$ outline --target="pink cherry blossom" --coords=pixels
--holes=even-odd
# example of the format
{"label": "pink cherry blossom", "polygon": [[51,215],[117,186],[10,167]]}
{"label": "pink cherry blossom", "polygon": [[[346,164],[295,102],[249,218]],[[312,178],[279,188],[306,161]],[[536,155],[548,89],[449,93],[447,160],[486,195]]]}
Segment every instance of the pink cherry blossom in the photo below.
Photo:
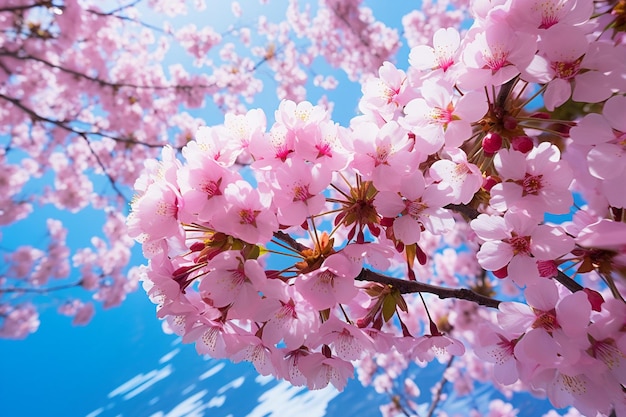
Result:
{"label": "pink cherry blossom", "polygon": [[434,33],[433,40],[433,47],[422,45],[412,48],[409,57],[409,61],[410,65],[420,70],[433,70],[440,69],[446,71],[455,64],[458,59],[456,54],[460,44],[460,34],[454,27],[440,28]]}
{"label": "pink cherry blossom", "polygon": [[487,111],[487,103],[484,95],[479,92],[469,92],[461,97],[455,96],[451,84],[430,80],[426,80],[421,88],[423,98],[417,98],[408,103],[404,110],[405,116],[401,121],[403,126],[420,137],[420,149],[428,153],[435,153],[443,146],[451,148],[458,147],[472,136],[471,123],[484,116]]}
{"label": "pink cherry blossom", "polygon": [[509,15],[509,21],[516,27],[522,26],[523,29],[530,32],[536,32],[540,29],[545,30],[555,26],[576,26],[587,22],[593,12],[593,4],[589,2],[581,1],[549,0],[550,1],[528,0],[512,2]]}
{"label": "pink cherry blossom", "polygon": [[484,85],[502,85],[526,69],[531,62],[535,54],[537,41],[534,36],[517,31],[508,24],[495,20],[486,23],[465,48],[462,55],[462,60],[467,67],[464,73],[460,74],[459,79],[460,86],[465,89],[477,89]]}
{"label": "pink cherry blossom", "polygon": [[457,204],[461,203],[465,204],[469,203],[481,186],[483,182],[483,178],[479,169],[473,164],[467,161],[467,156],[462,150],[453,148],[447,151],[447,156],[451,159],[441,159],[433,163],[430,168],[430,174],[433,179],[438,182],[438,187],[443,188],[449,188],[452,192],[452,198],[451,203]]}
{"label": "pink cherry blossom", "polygon": [[[598,42],[590,43],[586,36],[586,32],[582,26],[555,26],[547,31],[539,45],[540,53],[528,70],[534,74],[545,73],[543,81],[551,80],[546,89],[544,96],[546,107],[550,111],[564,103],[570,96],[574,101],[593,102],[600,102],[610,97],[612,92],[611,86],[612,82],[611,75],[607,73],[621,64],[610,65],[610,61],[615,58],[615,53],[610,45],[604,44]],[[604,55],[605,59],[597,59],[599,55]],[[600,63],[601,67],[596,67]]]}
{"label": "pink cherry blossom", "polygon": [[626,127],[620,115],[626,100],[625,96],[615,96],[606,101],[602,115],[593,113],[585,116],[571,131],[572,139],[575,145],[593,145],[585,151],[589,173],[594,177],[602,180],[601,186],[611,205],[622,208],[625,204],[623,193],[619,193],[619,185],[626,174],[622,160],[626,152],[622,143],[626,132]]}
{"label": "pink cherry blossom", "polygon": [[422,155],[412,150],[413,145],[409,138],[408,133],[396,122],[391,121],[379,129],[374,124],[364,123],[355,126],[353,134],[353,147],[355,154],[351,166],[365,178],[372,180],[378,189],[394,189],[397,185],[401,176],[409,174],[412,168],[422,159]]}
{"label": "pink cherry blossom", "polygon": [[507,267],[508,274],[518,285],[525,285],[536,281],[539,277],[536,261],[556,259],[572,250],[574,243],[573,239],[565,234],[558,226],[538,225],[535,219],[525,212],[508,211],[503,217],[493,215],[481,214],[469,224],[483,242],[476,256],[480,265],[487,270],[494,271]]}
{"label": "pink cherry blossom", "polygon": [[320,326],[317,334],[310,342],[314,345],[323,343],[329,345],[333,350],[338,358],[349,361],[359,359],[374,349],[374,344],[372,340],[363,330],[342,321],[332,316]]}
{"label": "pink cherry blossom", "polygon": [[560,214],[569,212],[573,199],[568,187],[572,180],[572,172],[567,163],[560,159],[560,152],[556,146],[543,142],[536,147],[527,155],[517,151],[504,149],[499,151],[494,158],[494,166],[503,181],[491,188],[491,194],[490,205],[501,212],[513,208],[525,210],[534,215],[546,212]]}
{"label": "pink cherry blossom", "polygon": [[300,276],[296,281],[296,287],[307,302],[317,310],[322,310],[333,307],[338,303],[348,303],[353,299],[357,292],[354,279],[360,270],[360,266],[341,254],[335,254],[328,257],[318,270]]}
{"label": "pink cherry blossom", "polygon": [[[275,213],[270,210],[270,196],[262,194],[245,181],[239,180],[227,185],[223,192],[226,204],[223,210],[214,214],[213,224],[219,225],[219,230],[249,243],[264,243],[270,240],[274,231],[278,230],[278,224]],[[230,213],[236,214],[231,219]]]}
{"label": "pink cherry blossom", "polygon": [[288,287],[285,297],[286,301],[280,300],[279,306],[271,313],[270,317],[265,323],[263,330],[262,339],[267,343],[274,345],[278,344],[282,339],[286,349],[297,349],[304,345],[305,341],[312,329],[319,326],[317,311],[292,287]]}
{"label": "pink cherry blossom", "polygon": [[354,373],[354,366],[349,362],[333,356],[328,357],[321,353],[313,353],[299,358],[298,367],[307,380],[307,385],[309,389],[318,389],[326,387],[330,383],[340,391],[344,389],[348,378],[352,378]]}
{"label": "pink cherry blossom", "polygon": [[289,160],[275,170],[275,179],[273,193],[273,202],[277,208],[277,216],[279,223],[288,226],[300,225],[308,218],[322,211],[326,201],[323,192],[331,181],[331,172],[320,165],[316,165],[294,158]]}
{"label": "pink cherry blossom", "polygon": [[396,238],[407,245],[419,242],[422,228],[436,234],[440,234],[454,227],[454,222],[451,213],[442,207],[453,201],[447,189],[440,189],[436,184],[425,185],[421,172],[417,171],[400,184],[400,194],[389,191],[381,191],[373,201],[378,211],[382,216],[393,219],[393,230]]}
{"label": "pink cherry blossom", "polygon": [[231,306],[229,314],[238,316],[251,314],[258,306],[260,301],[259,292],[263,289],[266,277],[262,267],[254,260],[243,260],[236,251],[225,251],[213,258],[209,264],[211,269],[199,285],[199,289],[204,298],[210,299],[216,308]]}
{"label": "pink cherry blossom", "polygon": [[362,87],[363,97],[360,102],[360,108],[365,112],[375,111],[379,113],[381,118],[385,120],[391,120],[399,113],[409,100],[408,80],[405,72],[396,68],[391,62],[384,62],[378,73],[379,77],[373,77],[366,80]]}
{"label": "pink cherry blossom", "polygon": [[416,340],[413,352],[416,356],[418,360],[428,362],[432,360],[436,357],[442,361],[446,355],[463,355],[465,351],[464,345],[458,340],[452,337],[441,334],[436,335],[426,335]]}

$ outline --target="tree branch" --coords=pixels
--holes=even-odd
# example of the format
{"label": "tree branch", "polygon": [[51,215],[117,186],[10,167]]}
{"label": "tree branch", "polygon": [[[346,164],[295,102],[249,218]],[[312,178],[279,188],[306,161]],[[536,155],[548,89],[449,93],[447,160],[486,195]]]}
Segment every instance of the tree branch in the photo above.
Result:
{"label": "tree branch", "polygon": [[471,220],[476,219],[480,213],[479,211],[474,208],[464,204],[448,204],[442,208],[457,212],[463,215],[467,218]]}
{"label": "tree branch", "polygon": [[568,289],[573,293],[584,289],[584,287],[579,284],[573,279],[561,271],[557,269],[557,276],[553,278],[556,280]]}
{"label": "tree branch", "polygon": [[[437,390],[434,395],[433,401],[431,404],[427,413],[427,417],[431,417],[433,414],[437,406],[441,399],[442,394],[446,384],[448,381],[446,377],[442,375],[442,378],[438,384]],[[452,355],[446,365],[446,370],[450,368],[455,357]]]}
{"label": "tree branch", "polygon": [[16,6],[4,7],[0,8],[0,12],[15,12],[22,11],[38,7],[48,7],[52,6],[51,1],[49,5],[45,2],[38,2],[38,3],[27,5]]}
{"label": "tree branch", "polygon": [[479,294],[467,288],[449,288],[396,278],[389,277],[365,268],[361,272],[355,279],[362,281],[376,282],[387,285],[390,285],[399,290],[401,294],[418,293],[422,292],[436,295],[441,299],[453,298],[460,299],[476,303],[487,307],[498,308],[501,301]]}
{"label": "tree branch", "polygon": [[11,103],[29,115],[34,121],[41,120],[53,124],[71,133],[79,135],[86,141],[92,155],[102,170],[104,175],[107,177],[113,189],[123,201],[129,201],[119,188],[115,180],[107,170],[105,166],[99,157],[94,151],[92,147],[86,132],[77,131],[63,122],[43,117],[31,109],[22,104],[20,100],[0,94],[0,98],[1,98]]}
{"label": "tree branch", "polygon": [[61,285],[54,287],[8,287],[4,288],[0,287],[0,294],[7,293],[34,293],[45,294],[49,292],[67,289],[75,287],[82,285],[82,279],[80,281],[73,283]]}

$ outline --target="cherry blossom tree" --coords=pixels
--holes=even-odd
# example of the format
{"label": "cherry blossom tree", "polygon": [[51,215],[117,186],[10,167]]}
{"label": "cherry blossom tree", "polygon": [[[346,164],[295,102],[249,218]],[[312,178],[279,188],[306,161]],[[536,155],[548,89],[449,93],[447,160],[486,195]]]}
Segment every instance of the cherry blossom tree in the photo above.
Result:
{"label": "cherry blossom tree", "polygon": [[[449,383],[457,396],[472,395],[473,383],[488,383],[505,394],[528,391],[573,416],[626,416],[626,208],[623,161],[626,139],[623,102],[626,91],[625,2],[506,0],[476,0],[467,5],[423,2],[424,9],[404,16],[406,43],[412,48],[406,64],[390,62],[399,42],[398,34],[375,21],[371,11],[358,2],[322,1],[315,11],[290,1],[286,23],[272,27],[259,21],[257,32],[276,41],[261,51],[250,49],[259,60],[233,72],[232,86],[221,76],[191,75],[176,67],[170,80],[147,88],[146,73],[105,66],[110,74],[141,78],[98,82],[99,72],[92,69],[84,79],[50,59],[52,75],[69,75],[86,89],[64,107],[92,122],[59,116],[57,100],[40,109],[20,93],[29,86],[41,94],[34,82],[18,87],[21,72],[8,67],[5,84],[19,91],[1,97],[9,104],[7,114],[22,116],[26,135],[6,148],[31,152],[33,132],[39,130],[55,179],[69,177],[78,190],[47,192],[44,199],[72,211],[89,204],[110,213],[104,232],[109,241],[94,239],[94,248],[77,252],[72,259],[100,300],[111,306],[122,299],[127,284],[139,281],[169,330],[211,357],[251,362],[257,371],[313,390],[332,385],[341,391],[356,372],[361,382],[391,396],[391,402],[380,410],[385,415],[445,415],[444,386]],[[348,123],[335,123],[328,100],[306,101],[306,70],[315,57],[322,57],[363,85],[357,113]],[[31,286],[45,285],[47,277],[66,276],[69,264],[62,223],[48,221],[52,244],[46,251],[23,247],[11,253],[10,275],[28,280]],[[244,104],[254,91],[236,89],[243,78],[250,89],[260,64],[269,67],[279,84],[276,96],[281,100],[273,114]],[[110,100],[129,90],[135,92],[126,98],[141,129],[160,128],[145,135],[125,132],[100,92],[89,95],[89,82],[109,91]],[[161,36],[178,40],[203,64],[210,44],[222,42],[214,31],[187,27]],[[401,377],[411,364],[423,366],[436,360],[446,369],[430,400],[424,401],[415,382]],[[7,303],[2,329],[15,337],[33,330],[34,305]],[[178,109],[182,105],[199,105],[208,92],[226,113],[222,124],[207,126]],[[56,17],[72,12],[69,2],[62,8],[46,3],[31,7],[50,12],[36,29],[61,43],[65,30]],[[109,245],[130,238],[140,241],[147,263],[117,280],[129,258]],[[19,190],[30,173],[43,175],[41,159],[30,156],[6,169]],[[129,7],[106,12],[76,6],[84,15],[142,25]],[[115,208],[124,198],[121,186],[133,181],[136,194],[124,228]],[[103,174],[115,196],[105,203],[88,188],[89,176]],[[513,405],[494,399],[482,416],[517,415]],[[88,320],[89,307],[75,301],[62,308],[79,324]],[[28,202],[17,204],[15,185],[8,197],[17,214],[9,222],[28,215]],[[12,39],[30,50],[29,37],[44,41],[28,31],[16,31]],[[235,46],[225,44],[219,55],[231,63],[239,59]],[[150,2],[157,10],[172,14],[182,11],[170,2]],[[15,6],[8,12],[18,15],[27,7]],[[328,86],[334,82],[322,76],[316,83]],[[19,54],[8,61],[21,68]],[[23,59],[39,68],[49,64]],[[474,20],[464,26],[464,11]],[[304,47],[290,41],[306,38]],[[76,175],[77,163],[87,170]]]}
{"label": "cherry blossom tree", "polygon": [[[86,324],[95,310],[94,300],[106,308],[121,304],[128,292],[138,289],[138,270],[128,270],[134,242],[126,233],[125,220],[133,193],[132,188],[147,160],[155,158],[167,143],[179,152],[196,134],[196,130],[204,124],[197,109],[204,108],[217,114],[229,113],[228,129],[246,135],[240,120],[229,116],[242,112],[272,83],[275,104],[281,99],[305,100],[307,79],[316,77],[314,83],[329,90],[337,84],[334,77],[310,72],[313,58],[321,54],[334,68],[340,68],[354,80],[373,71],[393,56],[400,44],[396,30],[384,26],[356,2],[330,2],[321,4],[316,12],[300,11],[297,3],[284,4],[282,20],[274,21],[262,14],[245,16],[239,4],[223,2],[222,10],[208,10],[205,1],[148,1],[10,0],[0,5],[0,187],[0,225],[6,228],[1,255],[4,265],[0,270],[0,337],[21,339],[39,327],[38,305],[52,301],[61,314],[72,316],[75,324]],[[71,221],[61,221],[58,217],[89,211],[94,213],[93,240],[78,248],[67,242]],[[229,23],[220,28],[199,27],[180,18],[191,14],[220,12]],[[190,171],[186,196],[203,198],[196,190],[211,177],[207,166]],[[24,228],[26,223],[35,236],[46,236],[36,243],[11,239],[11,226]],[[52,208],[51,219],[34,231],[36,213]],[[214,144],[210,136],[221,133],[206,128],[207,144]],[[345,48],[344,37],[359,48]],[[207,178],[196,178],[197,172],[206,172]],[[306,19],[314,20],[314,26],[303,25]],[[367,57],[369,63],[364,66],[359,57]],[[259,125],[259,135],[264,135],[265,127]],[[258,122],[266,116],[257,112]],[[80,296],[79,287],[89,296]],[[251,113],[249,122],[257,122]]]}

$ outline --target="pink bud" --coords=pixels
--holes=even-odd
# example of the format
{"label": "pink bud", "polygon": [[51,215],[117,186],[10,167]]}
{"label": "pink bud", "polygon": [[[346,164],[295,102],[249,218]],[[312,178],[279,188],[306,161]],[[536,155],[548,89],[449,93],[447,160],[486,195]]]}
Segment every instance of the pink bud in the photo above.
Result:
{"label": "pink bud", "polygon": [[498,182],[495,178],[491,176],[488,176],[483,179],[483,181],[482,188],[489,192],[493,186],[495,186]]}
{"label": "pink bud", "polygon": [[493,271],[493,275],[498,278],[501,279],[503,279],[507,277],[508,275],[508,270],[507,266],[504,266],[504,267],[495,271]]}
{"label": "pink bud", "polygon": [[558,270],[556,263],[552,260],[548,260],[546,261],[537,261],[537,266],[540,276],[546,278],[551,278],[557,276]]}
{"label": "pink bud", "polygon": [[592,310],[600,312],[601,310],[601,306],[605,301],[600,293],[594,290],[588,288],[584,288],[583,290],[587,295],[589,301],[592,307]]}
{"label": "pink bud", "polygon": [[432,321],[430,321],[430,332],[432,336],[438,336],[442,335],[435,323]]}
{"label": "pink bud", "polygon": [[195,252],[203,250],[206,246],[204,242],[194,242],[189,248],[191,252]]}
{"label": "pink bud", "polygon": [[534,118],[549,120],[551,117],[551,115],[549,113],[545,112],[538,112],[534,113],[529,117]]}
{"label": "pink bud", "polygon": [[505,129],[510,130],[514,130],[517,126],[517,120],[513,117],[508,115],[504,117],[503,121],[503,125]]}
{"label": "pink bud", "polygon": [[496,153],[500,148],[501,150],[503,140],[500,134],[494,132],[490,132],[482,139],[482,147],[485,154],[490,156]]}
{"label": "pink bud", "polygon": [[517,136],[511,139],[512,148],[517,151],[524,153],[528,153],[529,151],[533,149],[533,142],[531,138],[527,136]]}

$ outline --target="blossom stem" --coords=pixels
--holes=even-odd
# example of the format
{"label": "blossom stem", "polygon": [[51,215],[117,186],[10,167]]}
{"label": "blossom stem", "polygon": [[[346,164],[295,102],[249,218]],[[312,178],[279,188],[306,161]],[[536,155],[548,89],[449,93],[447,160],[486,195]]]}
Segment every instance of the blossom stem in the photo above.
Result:
{"label": "blossom stem", "polygon": [[[334,189],[339,193],[343,195],[347,200],[350,200],[351,197],[348,195],[342,190],[335,185],[331,183],[330,186]],[[326,200],[340,203],[344,203],[341,201],[328,198]],[[344,177],[344,181],[346,181]],[[349,182],[348,185],[350,185]]]}
{"label": "blossom stem", "polygon": [[[298,256],[291,253],[287,253],[269,249],[267,248],[263,249],[267,252],[279,255],[284,256],[301,259],[301,256]],[[293,250],[290,248],[285,248],[291,250]],[[274,242],[272,243],[276,243],[276,244],[278,243]]]}
{"label": "blossom stem", "polygon": [[621,300],[622,302],[626,302],[619,291],[612,277],[608,274],[602,273],[601,276],[615,298]]}
{"label": "blossom stem", "polygon": [[[523,108],[527,105],[533,100],[541,94],[545,89],[547,84],[540,88],[530,97],[523,103],[521,105],[517,106],[517,109],[521,109]],[[520,120],[520,118],[517,119]]]}

